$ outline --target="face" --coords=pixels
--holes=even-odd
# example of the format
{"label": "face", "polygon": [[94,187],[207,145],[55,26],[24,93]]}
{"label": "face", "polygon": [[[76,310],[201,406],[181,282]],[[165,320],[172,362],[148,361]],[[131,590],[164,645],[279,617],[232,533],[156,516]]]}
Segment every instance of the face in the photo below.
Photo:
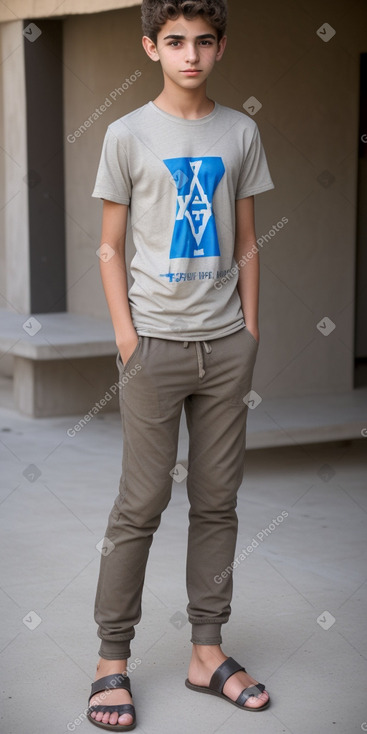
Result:
{"label": "face", "polygon": [[155,61],[160,61],[165,79],[182,88],[191,89],[196,89],[204,83],[210,74],[216,62],[222,58],[226,43],[226,36],[218,44],[216,31],[206,20],[199,16],[191,20],[186,20],[183,15],[176,20],[168,20],[158,33],[156,46],[147,36],[143,37],[143,45],[150,58]]}

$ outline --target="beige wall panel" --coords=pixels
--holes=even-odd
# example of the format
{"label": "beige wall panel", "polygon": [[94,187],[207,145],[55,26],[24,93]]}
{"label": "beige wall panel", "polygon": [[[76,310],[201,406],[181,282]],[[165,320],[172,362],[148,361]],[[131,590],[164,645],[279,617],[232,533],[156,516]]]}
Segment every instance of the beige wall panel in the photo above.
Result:
{"label": "beige wall panel", "polygon": [[0,161],[4,183],[0,196],[0,205],[3,215],[3,243],[2,248],[5,252],[6,270],[6,280],[0,304],[8,309],[26,313],[30,306],[29,268],[28,203],[28,188],[24,178],[27,173],[26,111],[25,84],[22,21],[17,21],[0,26],[2,41],[2,78],[4,111],[3,130],[3,146]]}
{"label": "beige wall panel", "polygon": [[[6,307],[6,251],[5,228],[5,217],[4,206],[5,202],[4,198],[5,192],[5,166],[4,135],[4,102],[3,79],[3,74],[4,64],[1,64],[0,69],[0,193],[0,270],[0,308]],[[0,31],[0,59],[4,58],[2,35]]]}
{"label": "beige wall panel", "polygon": [[10,21],[27,18],[27,19],[57,16],[62,16],[72,14],[83,14],[94,13],[119,8],[125,8],[141,4],[136,0],[64,0],[64,3],[57,0],[11,0],[6,6],[3,2],[0,7],[0,22]]}

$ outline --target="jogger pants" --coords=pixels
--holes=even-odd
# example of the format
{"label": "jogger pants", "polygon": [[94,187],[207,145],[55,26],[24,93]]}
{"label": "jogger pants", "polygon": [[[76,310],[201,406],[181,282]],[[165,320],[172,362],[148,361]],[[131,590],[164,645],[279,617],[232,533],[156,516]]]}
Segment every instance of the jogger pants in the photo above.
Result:
{"label": "jogger pants", "polygon": [[124,365],[118,352],[116,360],[120,379],[120,404],[123,440],[122,471],[118,493],[109,516],[95,600],[95,620],[98,625],[97,635],[102,640],[98,654],[105,659],[126,659],[131,656],[130,642],[135,636],[135,628],[141,618],[141,602],[147,561],[154,534],[159,526],[162,513],[169,503],[176,464],[180,418],[184,406],[189,436],[187,488],[190,509],[186,569],[188,604],[186,609],[192,628],[191,642],[199,644],[222,644],[221,625],[229,620],[233,587],[232,573],[220,575],[234,561],[238,524],[236,509],[238,489],[243,479],[248,405],[243,400],[250,391],[259,343],[245,327],[230,335],[209,341],[186,342],[139,335],[137,347]]}

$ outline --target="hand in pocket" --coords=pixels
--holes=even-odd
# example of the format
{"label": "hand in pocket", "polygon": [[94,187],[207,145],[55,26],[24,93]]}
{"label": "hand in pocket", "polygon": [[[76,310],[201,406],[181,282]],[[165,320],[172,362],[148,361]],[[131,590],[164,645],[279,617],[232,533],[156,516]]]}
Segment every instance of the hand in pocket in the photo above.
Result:
{"label": "hand in pocket", "polygon": [[121,359],[125,366],[132,355],[138,345],[139,339],[137,333],[135,338],[131,340],[125,341],[121,344],[117,344],[118,349],[120,353]]}

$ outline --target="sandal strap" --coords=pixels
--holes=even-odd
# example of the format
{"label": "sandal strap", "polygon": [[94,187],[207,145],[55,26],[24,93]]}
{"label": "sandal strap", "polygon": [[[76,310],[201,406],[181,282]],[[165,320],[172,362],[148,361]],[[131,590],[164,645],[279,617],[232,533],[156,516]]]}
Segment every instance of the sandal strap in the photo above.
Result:
{"label": "sandal strap", "polygon": [[131,714],[135,719],[135,707],[131,704],[121,704],[116,706],[110,705],[94,705],[88,708],[88,714],[91,714],[93,712],[112,713],[117,712],[119,716],[126,714]]}
{"label": "sandal strap", "polygon": [[127,689],[131,696],[131,686],[129,677],[127,675],[119,674],[114,674],[99,679],[93,682],[91,686],[91,694],[89,700],[97,693],[105,690],[114,689]]}
{"label": "sandal strap", "polygon": [[243,690],[236,700],[236,703],[240,705],[244,705],[248,698],[252,696],[258,697],[260,693],[262,693],[265,689],[265,685],[259,683],[255,685],[249,687]]}
{"label": "sandal strap", "polygon": [[221,693],[225,683],[231,675],[241,670],[246,672],[245,668],[236,661],[231,657],[228,657],[214,672],[211,678],[209,685],[210,689]]}

